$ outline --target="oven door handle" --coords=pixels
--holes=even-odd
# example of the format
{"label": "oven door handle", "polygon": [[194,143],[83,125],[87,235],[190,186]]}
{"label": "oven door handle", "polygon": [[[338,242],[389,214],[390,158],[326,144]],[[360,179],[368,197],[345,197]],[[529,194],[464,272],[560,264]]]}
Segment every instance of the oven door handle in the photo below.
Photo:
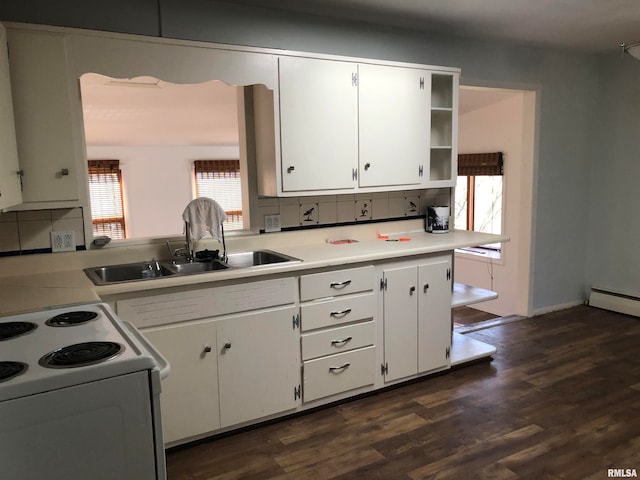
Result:
{"label": "oven door handle", "polygon": [[160,378],[163,379],[169,375],[170,371],[170,364],[166,359],[138,330],[138,329],[129,322],[122,320],[122,322],[129,331],[144,347],[154,359],[159,370]]}

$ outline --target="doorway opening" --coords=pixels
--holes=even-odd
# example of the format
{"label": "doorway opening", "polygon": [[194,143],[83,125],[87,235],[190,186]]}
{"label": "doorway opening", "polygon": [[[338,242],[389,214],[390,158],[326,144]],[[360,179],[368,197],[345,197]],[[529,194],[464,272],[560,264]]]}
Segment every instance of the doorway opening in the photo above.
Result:
{"label": "doorway opening", "polygon": [[454,309],[453,314],[454,327],[465,328],[475,324],[494,321],[500,318],[526,317],[531,314],[531,285],[533,196],[536,119],[536,90],[468,86],[461,86],[459,94],[458,141],[458,153],[502,152],[504,164],[501,198],[501,232],[511,239],[499,247],[499,255],[488,254],[482,248],[457,250],[455,254],[454,277],[458,282],[495,292],[498,298]]}

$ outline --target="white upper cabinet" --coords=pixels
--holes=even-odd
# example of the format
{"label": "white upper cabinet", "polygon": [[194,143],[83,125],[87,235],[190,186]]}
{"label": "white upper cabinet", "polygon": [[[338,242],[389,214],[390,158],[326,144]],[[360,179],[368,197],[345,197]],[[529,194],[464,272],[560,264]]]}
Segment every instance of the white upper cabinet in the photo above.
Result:
{"label": "white upper cabinet", "polygon": [[13,105],[11,91],[6,33],[4,28],[0,23],[0,103],[2,107],[0,111],[0,210],[22,202],[22,195],[20,186],[18,157],[14,121]]}
{"label": "white upper cabinet", "polygon": [[420,185],[422,181],[422,174],[428,162],[429,152],[429,142],[430,98],[429,87],[431,75],[429,71],[378,65],[360,64],[359,69],[359,186],[363,187]]}
{"label": "white upper cabinet", "polygon": [[[254,98],[258,194],[268,196],[291,196],[352,193],[453,186],[455,182],[456,127],[458,70],[454,69],[435,70],[417,65],[370,63],[343,60],[294,57],[279,57],[278,86],[272,91],[265,88],[254,88]],[[432,82],[438,90],[432,93]]]}
{"label": "white upper cabinet", "polygon": [[16,133],[20,168],[23,172],[23,199],[24,203],[33,202],[70,201],[77,206],[79,199],[79,174],[84,178],[84,170],[79,170],[77,163],[81,135],[70,106],[71,95],[77,95],[77,85],[73,84],[67,74],[68,46],[63,34],[49,32],[8,29],[8,40],[10,52],[10,70]]}
{"label": "white upper cabinet", "polygon": [[355,188],[358,151],[358,124],[357,65],[352,63],[301,58],[281,57],[279,61],[279,93],[282,190],[287,192],[311,191]]}

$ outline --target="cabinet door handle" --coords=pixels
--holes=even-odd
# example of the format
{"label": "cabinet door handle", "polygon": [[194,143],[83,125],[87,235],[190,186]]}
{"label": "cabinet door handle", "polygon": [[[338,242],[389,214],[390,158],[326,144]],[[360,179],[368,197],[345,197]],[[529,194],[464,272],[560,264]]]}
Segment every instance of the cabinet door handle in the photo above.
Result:
{"label": "cabinet door handle", "polygon": [[337,282],[331,282],[330,284],[330,288],[339,289],[345,288],[347,286],[351,284],[351,280],[345,280],[347,281]]}
{"label": "cabinet door handle", "polygon": [[428,284],[424,284],[423,288],[423,292],[426,293],[427,293],[427,291],[429,288],[429,284],[427,283]]}
{"label": "cabinet door handle", "polygon": [[226,341],[223,346],[224,351],[225,350],[229,350],[231,347],[231,342],[227,341]]}
{"label": "cabinet door handle", "polygon": [[339,367],[329,367],[329,372],[332,373],[341,373],[345,371],[350,365],[350,363],[346,363]]}
{"label": "cabinet door handle", "polygon": [[416,288],[415,286],[411,286],[409,290],[410,295],[413,295],[414,291],[415,293]]}
{"label": "cabinet door handle", "polygon": [[365,171],[370,170],[368,169],[372,166],[371,165],[370,163],[366,163],[364,166]]}
{"label": "cabinet door handle", "polygon": [[341,317],[345,316],[350,313],[352,309],[351,308],[347,308],[347,309],[340,311],[334,311],[330,312],[330,316],[333,317]]}
{"label": "cabinet door handle", "polygon": [[295,167],[292,165],[287,168],[287,173],[290,173],[295,170]]}
{"label": "cabinet door handle", "polygon": [[203,353],[210,353],[212,351],[212,347],[208,345],[205,345],[203,349]]}
{"label": "cabinet door handle", "polygon": [[343,346],[352,340],[352,337],[350,336],[348,337],[347,337],[342,340],[335,340],[331,341],[331,345],[334,346],[341,347]]}

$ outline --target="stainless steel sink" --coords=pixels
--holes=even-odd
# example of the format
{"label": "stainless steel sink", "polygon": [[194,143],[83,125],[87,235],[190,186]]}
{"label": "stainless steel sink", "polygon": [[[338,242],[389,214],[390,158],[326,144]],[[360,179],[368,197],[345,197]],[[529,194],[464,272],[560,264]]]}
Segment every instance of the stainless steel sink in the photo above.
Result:
{"label": "stainless steel sink", "polygon": [[259,250],[257,251],[251,251],[228,254],[226,264],[233,268],[244,268],[287,262],[299,262],[302,260],[269,250]]}
{"label": "stainless steel sink", "polygon": [[134,281],[151,279],[174,275],[175,272],[160,264],[160,270],[151,275],[148,262],[140,262],[136,263],[115,265],[88,268],[83,270],[96,285],[101,285]]}
{"label": "stainless steel sink", "polygon": [[192,274],[201,273],[219,270],[223,270],[229,268],[228,266],[221,262],[216,260],[212,260],[214,261],[200,262],[169,264],[167,266],[168,268],[175,271],[176,273],[185,274]]}
{"label": "stainless steel sink", "polygon": [[96,285],[104,285],[153,279],[169,276],[181,276],[233,269],[249,268],[288,262],[300,262],[301,260],[290,256],[269,250],[259,250],[228,254],[227,262],[216,260],[201,262],[179,263],[159,262],[160,270],[151,275],[149,269],[149,262],[144,262],[87,268],[83,270]]}

